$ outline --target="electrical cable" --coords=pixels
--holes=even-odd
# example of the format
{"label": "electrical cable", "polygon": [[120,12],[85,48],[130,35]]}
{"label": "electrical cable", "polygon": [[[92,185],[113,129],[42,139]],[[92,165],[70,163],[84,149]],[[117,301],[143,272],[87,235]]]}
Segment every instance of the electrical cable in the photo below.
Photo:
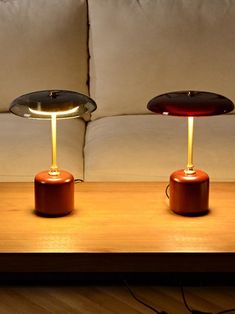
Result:
{"label": "electrical cable", "polygon": [[186,300],[184,290],[182,285],[180,286],[181,290],[181,293],[184,304],[188,311],[192,313],[192,310],[189,306]]}
{"label": "electrical cable", "polygon": [[165,311],[160,311],[148,304],[143,301],[139,298],[138,298],[130,287],[126,280],[123,280],[123,282],[131,295],[136,301],[140,303],[154,312],[158,314],[169,314]]}
{"label": "electrical cable", "polygon": [[[123,280],[123,282],[131,295],[136,301],[148,308],[154,312],[158,314],[169,314],[165,311],[160,311],[148,304],[143,301],[138,297],[137,297],[133,291],[130,287],[126,280]],[[183,300],[183,302],[187,310],[192,314],[213,314],[212,312],[207,312],[194,309],[191,309],[186,300],[186,299],[183,286],[181,284],[181,292]],[[234,312],[235,314],[235,308],[230,308],[232,309],[228,309],[220,311],[214,314],[223,314]]]}
{"label": "electrical cable", "polygon": [[169,199],[168,189],[169,191],[170,184],[168,184],[165,189],[165,193],[168,199]]}
{"label": "electrical cable", "polygon": [[84,180],[77,178],[74,180],[75,184],[78,183],[84,182]]}
{"label": "electrical cable", "polygon": [[[184,290],[182,284],[181,286],[181,291],[184,304],[188,311],[192,314],[213,314],[212,312],[198,311],[200,310],[191,309],[188,304],[186,300]],[[232,309],[223,310],[216,313],[214,314],[222,314],[234,312],[235,314],[235,308],[230,308]]]}
{"label": "electrical cable", "polygon": [[181,284],[180,288],[181,286],[181,292],[184,304],[188,311],[193,314],[213,314],[212,312],[198,311],[200,310],[191,309],[188,304],[186,300],[183,286]]}

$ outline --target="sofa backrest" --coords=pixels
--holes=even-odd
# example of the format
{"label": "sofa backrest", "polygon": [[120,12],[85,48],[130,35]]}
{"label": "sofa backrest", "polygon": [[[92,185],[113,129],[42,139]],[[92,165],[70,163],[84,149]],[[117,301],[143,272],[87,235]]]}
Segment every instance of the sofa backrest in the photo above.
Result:
{"label": "sofa backrest", "polygon": [[77,90],[81,92],[87,93],[88,64],[87,41],[87,6],[85,0],[22,0],[18,1],[12,0],[7,1],[0,1],[0,58],[1,62],[0,71],[0,112],[4,112],[8,111],[10,102],[16,97],[22,94],[36,90],[49,89],[64,89]]}
{"label": "sofa backrest", "polygon": [[235,1],[219,0],[197,0],[193,1],[183,0],[89,0],[90,33],[89,40],[90,56],[90,84],[91,96],[97,101],[98,109],[93,115],[94,118],[113,115],[134,114],[147,113],[146,105],[149,99],[164,92],[179,90],[204,90],[216,92],[225,95],[235,102]]}

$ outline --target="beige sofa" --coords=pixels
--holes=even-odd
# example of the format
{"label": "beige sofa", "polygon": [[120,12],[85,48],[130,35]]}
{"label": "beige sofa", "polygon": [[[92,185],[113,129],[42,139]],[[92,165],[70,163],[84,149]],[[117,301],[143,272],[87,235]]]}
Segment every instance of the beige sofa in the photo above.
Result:
{"label": "beige sofa", "polygon": [[[146,106],[149,99],[164,92],[179,90],[206,90],[223,94],[235,102],[235,1],[223,0],[87,0],[8,0],[0,2],[0,129],[0,181],[32,181],[36,173],[49,167],[50,163],[50,122],[23,119],[8,113],[9,104],[15,97],[31,91],[47,89],[65,89],[78,91],[90,95],[97,103],[98,108],[88,123],[80,119],[62,121],[58,122],[58,158],[60,168],[65,169],[73,173],[76,178],[81,178],[87,181],[149,181],[168,180],[170,172],[185,167],[186,155],[187,128],[186,119],[154,115],[147,111]],[[235,121],[233,115],[198,118],[195,124],[195,166],[207,171],[213,181],[235,181],[235,169],[233,165],[235,158]]]}

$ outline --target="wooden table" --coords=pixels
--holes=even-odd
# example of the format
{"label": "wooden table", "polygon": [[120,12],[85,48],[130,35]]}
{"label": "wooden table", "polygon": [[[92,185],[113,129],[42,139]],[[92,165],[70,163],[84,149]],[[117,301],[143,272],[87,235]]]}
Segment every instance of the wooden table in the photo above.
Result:
{"label": "wooden table", "polygon": [[76,211],[69,216],[58,218],[43,218],[34,214],[33,183],[0,183],[0,272],[202,272],[235,272],[235,183],[211,183],[210,198],[210,214],[200,217],[185,217],[176,215],[168,210],[168,202],[164,191],[167,183],[80,183],[76,185],[75,200]]}

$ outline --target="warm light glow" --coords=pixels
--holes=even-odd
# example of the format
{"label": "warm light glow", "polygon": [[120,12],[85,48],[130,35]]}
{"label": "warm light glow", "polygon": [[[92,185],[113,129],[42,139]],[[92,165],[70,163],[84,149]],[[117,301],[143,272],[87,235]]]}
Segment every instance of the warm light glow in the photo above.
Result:
{"label": "warm light glow", "polygon": [[71,109],[64,111],[52,112],[37,110],[33,109],[29,107],[29,111],[34,114],[36,115],[47,116],[49,117],[53,115],[53,114],[57,114],[55,115],[58,116],[69,115],[74,113],[78,110],[79,106],[75,107]]}
{"label": "warm light glow", "polygon": [[188,157],[187,168],[185,169],[185,173],[190,175],[195,173],[193,162],[193,141],[194,123],[194,117],[188,117]]}
{"label": "warm light glow", "polygon": [[30,108],[29,107],[29,111],[33,114],[41,116],[46,116],[51,117],[51,129],[52,149],[52,163],[50,169],[49,174],[53,176],[58,176],[60,173],[58,169],[57,162],[57,148],[56,129],[56,120],[58,116],[70,115],[74,113],[78,110],[79,106],[75,107],[75,108],[64,111],[52,112],[37,110]]}

